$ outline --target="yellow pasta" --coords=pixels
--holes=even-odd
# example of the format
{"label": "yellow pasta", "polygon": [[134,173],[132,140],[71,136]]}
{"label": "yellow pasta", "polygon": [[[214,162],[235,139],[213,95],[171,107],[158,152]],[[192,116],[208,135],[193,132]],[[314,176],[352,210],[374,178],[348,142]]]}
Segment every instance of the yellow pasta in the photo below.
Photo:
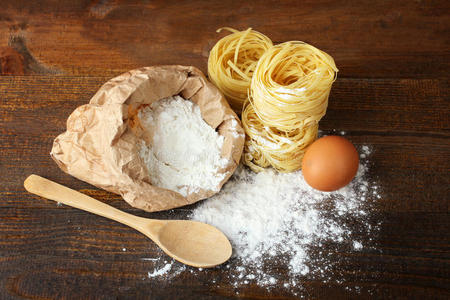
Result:
{"label": "yellow pasta", "polygon": [[336,78],[337,70],[333,58],[324,52],[306,43],[297,41],[292,41],[273,46],[260,58],[252,79],[251,92],[252,103],[255,111],[265,125],[275,127],[280,130],[290,131],[299,127],[317,123],[325,114],[328,102],[328,98],[332,84]]}
{"label": "yellow pasta", "polygon": [[271,166],[282,172],[288,172],[300,169],[305,149],[316,139],[319,121],[326,112],[331,85],[336,79],[337,68],[332,57],[316,48],[303,42],[295,41],[276,45],[267,50],[260,59],[254,72],[252,79],[248,102],[242,115],[242,120],[246,134],[246,140],[243,162],[255,171],[259,171],[265,167]]}
{"label": "yellow pasta", "polygon": [[241,113],[243,104],[247,97],[253,73],[260,58],[266,50],[272,46],[272,41],[266,36],[249,28],[244,31],[240,31],[226,27],[218,30],[219,33],[222,29],[232,32],[217,42],[210,52],[208,63],[208,74],[209,78],[221,91],[225,96],[233,109],[239,114]]}
{"label": "yellow pasta", "polygon": [[260,172],[263,168],[271,166],[281,172],[289,172],[297,170],[301,168],[301,161],[307,146],[313,142],[317,138],[318,124],[316,123],[309,126],[302,126],[287,132],[279,130],[273,127],[269,127],[263,124],[261,120],[256,114],[252,105],[248,103],[245,106],[242,115],[243,126],[246,133],[246,138],[243,158],[243,162],[255,172]]}

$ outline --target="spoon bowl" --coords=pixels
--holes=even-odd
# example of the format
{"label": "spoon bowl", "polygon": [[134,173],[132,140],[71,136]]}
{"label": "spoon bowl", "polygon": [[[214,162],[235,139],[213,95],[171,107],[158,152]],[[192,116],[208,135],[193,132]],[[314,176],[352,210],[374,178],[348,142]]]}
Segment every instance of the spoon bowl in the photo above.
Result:
{"label": "spoon bowl", "polygon": [[27,191],[45,198],[52,200],[83,210],[114,220],[131,227],[142,233],[151,239],[167,254],[173,258],[187,265],[204,268],[214,267],[225,262],[231,257],[232,249],[230,242],[224,234],[216,228],[210,225],[196,221],[182,220],[158,220],[145,218],[132,215],[124,212],[88,196],[79,192],[42,177],[32,174],[24,181],[24,186]]}
{"label": "spoon bowl", "polygon": [[161,229],[159,233],[159,246],[173,258],[188,265],[202,267],[211,267],[217,265],[217,262],[222,262],[228,260],[233,252],[229,241],[223,233],[213,226],[199,222],[193,221],[189,221],[177,222],[169,221]]}

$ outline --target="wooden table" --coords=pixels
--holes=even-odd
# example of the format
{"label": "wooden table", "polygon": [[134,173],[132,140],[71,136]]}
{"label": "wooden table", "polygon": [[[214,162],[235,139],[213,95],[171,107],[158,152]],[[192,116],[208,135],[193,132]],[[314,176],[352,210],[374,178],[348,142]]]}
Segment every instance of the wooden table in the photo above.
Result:
{"label": "wooden table", "polygon": [[[0,133],[1,137],[0,150],[0,299],[230,299],[236,297],[248,299],[288,299],[302,296],[316,299],[361,298],[450,299],[450,218],[449,214],[450,176],[450,93],[448,72],[450,65],[450,3],[446,1],[260,1],[135,1],[33,1],[0,1]],[[340,266],[340,277],[327,283],[317,280],[304,280],[304,292],[296,296],[280,287],[267,290],[252,284],[237,288],[231,286],[224,266],[193,276],[188,271],[169,281],[146,278],[150,266],[138,257],[159,257],[163,255],[151,242],[133,230],[122,225],[78,210],[60,206],[27,193],[22,182],[30,173],[36,173],[71,187],[131,213],[156,218],[185,218],[193,207],[151,214],[131,208],[117,196],[76,180],[60,171],[49,155],[53,139],[65,129],[65,120],[74,108],[87,102],[103,82],[130,69],[157,64],[180,64],[197,66],[206,73],[207,53],[220,36],[214,31],[223,25],[243,29],[250,26],[268,35],[273,41],[304,40],[331,54],[340,70],[338,79],[333,88],[327,115],[319,124],[322,130],[344,130],[352,143],[372,145],[370,178],[377,181],[382,190],[371,219],[381,223],[379,234],[369,237],[375,240],[378,251],[364,250],[355,254],[344,251],[334,254],[348,257]]]}

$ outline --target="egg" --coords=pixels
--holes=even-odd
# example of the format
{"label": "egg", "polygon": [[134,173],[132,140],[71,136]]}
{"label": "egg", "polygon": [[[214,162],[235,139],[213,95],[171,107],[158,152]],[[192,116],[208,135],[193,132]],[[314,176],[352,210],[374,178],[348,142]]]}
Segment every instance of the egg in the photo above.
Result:
{"label": "egg", "polygon": [[308,147],[302,160],[302,170],[304,178],[309,185],[314,188],[321,191],[333,191],[348,185],[355,176],[357,172],[359,164],[359,155],[353,144],[345,138],[338,136],[326,136],[317,140]]}

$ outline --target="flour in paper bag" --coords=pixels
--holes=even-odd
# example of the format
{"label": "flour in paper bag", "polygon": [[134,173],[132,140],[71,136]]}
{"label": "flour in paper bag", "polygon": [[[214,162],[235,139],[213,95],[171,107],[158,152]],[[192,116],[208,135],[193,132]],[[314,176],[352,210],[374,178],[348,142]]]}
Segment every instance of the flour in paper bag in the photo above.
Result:
{"label": "flour in paper bag", "polygon": [[142,143],[140,155],[147,167],[150,175],[152,184],[164,188],[179,192],[183,196],[203,190],[218,191],[220,182],[224,179],[226,174],[217,174],[219,170],[227,165],[228,160],[221,157],[221,150],[225,139],[202,119],[199,106],[193,102],[185,100],[179,96],[175,96],[160,100],[146,107],[139,112],[139,116],[144,127],[151,128],[153,132],[153,140],[150,147]]}

